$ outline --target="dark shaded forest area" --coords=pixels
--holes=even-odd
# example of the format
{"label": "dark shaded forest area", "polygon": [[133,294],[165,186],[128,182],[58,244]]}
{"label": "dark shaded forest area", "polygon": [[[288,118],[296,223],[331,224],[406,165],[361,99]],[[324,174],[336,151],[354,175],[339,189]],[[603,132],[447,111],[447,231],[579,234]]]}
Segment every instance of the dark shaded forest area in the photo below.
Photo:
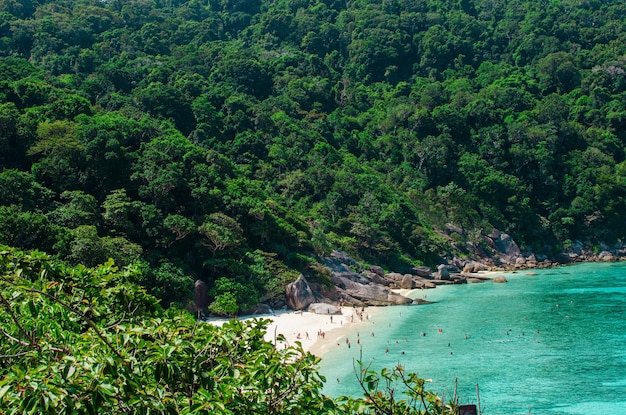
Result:
{"label": "dark shaded forest area", "polygon": [[[434,1],[356,0],[60,1],[0,0],[0,243],[23,249],[39,249],[71,264],[98,265],[112,257],[117,265],[140,264],[143,285],[166,305],[187,299],[197,278],[208,282],[214,312],[232,314],[284,293],[284,286],[301,272],[323,281],[327,275],[317,258],[336,248],[364,261],[392,268],[422,264],[434,266],[446,255],[472,255],[463,248],[494,228],[510,234],[524,250],[552,255],[578,240],[591,246],[621,241],[626,231],[626,162],[626,4],[617,0],[444,0]],[[450,240],[443,232],[449,224],[465,230]]]}

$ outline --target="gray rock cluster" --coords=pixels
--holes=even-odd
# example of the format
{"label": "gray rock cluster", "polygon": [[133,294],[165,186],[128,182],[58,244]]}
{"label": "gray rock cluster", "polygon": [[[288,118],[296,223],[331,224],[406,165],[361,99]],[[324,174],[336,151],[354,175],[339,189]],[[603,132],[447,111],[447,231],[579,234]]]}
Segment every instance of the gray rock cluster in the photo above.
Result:
{"label": "gray rock cluster", "polygon": [[565,251],[561,257],[562,262],[612,262],[621,260],[626,258],[626,247],[622,242],[611,246],[605,244],[595,245],[585,244],[579,241],[574,241]]}
{"label": "gray rock cluster", "polygon": [[337,315],[341,315],[342,313],[340,308],[332,304],[324,303],[313,303],[308,306],[308,311],[318,314]]}
{"label": "gray rock cluster", "polygon": [[[465,240],[470,239],[464,230],[452,224],[448,224],[442,236],[448,239],[451,245],[455,247],[457,251],[463,254],[464,258],[454,257],[448,258],[444,261],[448,267],[455,266],[463,270],[462,273],[473,273],[484,270],[497,271],[508,271],[551,267],[574,262],[606,262],[615,261],[626,258],[626,246],[621,243],[612,246],[602,245],[598,246],[593,244],[574,241],[560,254],[550,257],[521,249],[511,236],[496,229],[487,234],[481,233],[472,237],[473,242],[467,241],[464,246],[456,242],[453,234],[458,234]],[[553,251],[555,247],[546,247],[546,251]]]}
{"label": "gray rock cluster", "polygon": [[[309,283],[303,275],[286,287],[286,298],[288,307],[295,310],[302,310],[308,307],[310,312],[313,307],[314,312],[325,314],[334,314],[333,310],[328,309],[329,304],[340,304],[359,307],[372,306],[404,305],[413,303],[414,300],[398,293],[393,290],[430,289],[442,284],[456,284],[468,282],[468,276],[474,276],[470,282],[478,282],[487,279],[475,274],[462,274],[455,266],[441,265],[435,273],[429,267],[417,267],[410,269],[408,273],[386,272],[379,266],[372,266],[368,269],[359,269],[358,263],[344,253],[336,251],[322,260],[330,270],[333,284],[331,288]],[[475,265],[476,270],[482,267]]]}
{"label": "gray rock cluster", "polygon": [[[430,289],[442,284],[476,283],[490,280],[481,272],[486,271],[505,271],[552,267],[564,263],[588,261],[615,261],[626,257],[626,246],[622,245],[611,247],[606,246],[587,248],[585,244],[576,241],[561,254],[553,258],[523,251],[510,235],[495,229],[488,234],[482,233],[474,238],[475,242],[467,242],[465,246],[455,246],[463,254],[463,258],[455,256],[442,258],[442,262],[435,271],[423,266],[412,268],[403,272],[387,272],[381,267],[377,265],[361,270],[358,263],[343,252],[335,251],[323,260],[323,264],[330,269],[333,286],[329,287],[318,284],[310,284],[303,275],[286,287],[287,306],[295,310],[302,310],[313,304],[341,304],[351,306],[380,306],[410,304],[413,300],[398,293],[393,290]],[[469,239],[462,228],[448,224],[446,233],[441,236],[448,237],[454,246],[458,237],[452,238],[454,233],[460,234],[465,240]],[[333,312],[327,308],[315,305],[317,311],[326,314]],[[507,283],[505,276],[493,278],[493,282]]]}

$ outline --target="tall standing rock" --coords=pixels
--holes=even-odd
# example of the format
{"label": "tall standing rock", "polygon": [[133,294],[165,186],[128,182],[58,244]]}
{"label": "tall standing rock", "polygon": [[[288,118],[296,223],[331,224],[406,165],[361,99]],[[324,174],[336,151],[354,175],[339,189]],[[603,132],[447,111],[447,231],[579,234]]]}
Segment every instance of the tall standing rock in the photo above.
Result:
{"label": "tall standing rock", "polygon": [[300,275],[297,280],[291,283],[286,286],[286,297],[287,305],[294,310],[302,310],[315,301],[314,295],[309,285],[303,275]]}
{"label": "tall standing rock", "polygon": [[402,279],[400,283],[400,288],[405,289],[410,289],[414,288],[414,284],[412,275],[408,274],[405,274]]}
{"label": "tall standing rock", "polygon": [[208,305],[208,297],[207,293],[206,284],[201,280],[196,280],[194,290],[194,301],[196,309],[197,318],[200,318],[203,313]]}
{"label": "tall standing rock", "polygon": [[493,241],[495,247],[499,254],[500,261],[505,264],[511,265],[515,265],[517,258],[521,257],[522,253],[519,247],[510,235],[506,234],[495,229],[490,235],[490,237]]}
{"label": "tall standing rock", "polygon": [[449,270],[445,264],[441,264],[438,266],[438,270],[436,274],[436,279],[441,280],[449,280],[450,278]]}

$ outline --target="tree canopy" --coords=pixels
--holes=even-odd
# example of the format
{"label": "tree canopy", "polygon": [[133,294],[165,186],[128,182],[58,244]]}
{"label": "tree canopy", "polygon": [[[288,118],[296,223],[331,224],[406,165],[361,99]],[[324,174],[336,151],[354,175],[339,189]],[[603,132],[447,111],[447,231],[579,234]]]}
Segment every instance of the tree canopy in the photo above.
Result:
{"label": "tree canopy", "polygon": [[316,263],[320,255],[339,248],[364,261],[395,269],[422,264],[434,266],[445,256],[473,254],[441,237],[449,223],[475,234],[496,228],[509,234],[526,250],[550,255],[576,239],[593,246],[623,240],[625,230],[626,50],[626,7],[622,1],[564,0],[549,2],[512,0],[354,1],[181,1],[171,2],[66,0],[0,1],[0,242],[26,249],[41,249],[72,264],[96,265],[112,258],[117,267],[139,262],[144,270],[141,283],[167,305],[189,299],[191,281],[204,280],[220,302],[213,308],[240,312],[248,304],[235,294],[235,307],[215,282],[224,280],[255,298],[281,297],[277,287],[299,273],[324,280]]}

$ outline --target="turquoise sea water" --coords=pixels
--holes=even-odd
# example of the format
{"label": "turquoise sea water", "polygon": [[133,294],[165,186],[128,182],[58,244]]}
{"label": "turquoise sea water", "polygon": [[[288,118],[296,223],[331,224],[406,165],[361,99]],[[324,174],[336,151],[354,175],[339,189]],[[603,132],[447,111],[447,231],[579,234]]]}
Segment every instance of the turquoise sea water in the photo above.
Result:
{"label": "turquoise sea water", "polygon": [[433,379],[429,389],[450,398],[458,378],[457,392],[461,403],[477,403],[476,384],[478,384],[483,415],[517,414],[586,415],[626,414],[626,263],[587,263],[565,267],[505,274],[509,282],[504,284],[487,283],[449,286],[413,293],[437,302],[429,305],[390,307],[375,315],[375,338],[369,333],[359,333],[359,346],[355,345],[357,333],[348,334],[353,348],[338,347],[323,355],[320,372],[328,379],[324,392],[332,396],[348,395],[362,396],[354,374],[353,361],[360,356],[372,369],[391,368],[398,364],[426,379]]}

